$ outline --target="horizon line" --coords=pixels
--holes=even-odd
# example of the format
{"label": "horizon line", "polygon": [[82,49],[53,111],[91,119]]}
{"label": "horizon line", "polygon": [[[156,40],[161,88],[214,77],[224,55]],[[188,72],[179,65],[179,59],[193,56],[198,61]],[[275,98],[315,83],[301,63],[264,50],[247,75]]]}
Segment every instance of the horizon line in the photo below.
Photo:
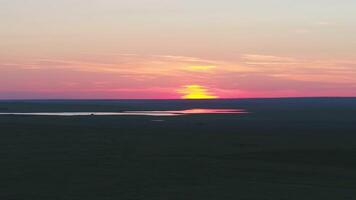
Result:
{"label": "horizon line", "polygon": [[172,98],[156,98],[148,99],[142,98],[122,99],[116,98],[118,99],[112,98],[60,98],[35,98],[31,99],[29,98],[7,99],[1,99],[0,97],[0,101],[81,101],[85,100],[96,101],[110,101],[131,100],[149,100],[153,101],[158,100],[156,101],[163,100],[168,100],[175,101],[179,100],[184,101],[199,101],[203,100],[206,101],[227,100],[239,100],[270,99],[321,99],[321,98],[325,99],[329,99],[350,98],[356,98],[356,96],[321,96],[301,97],[295,96],[297,97],[251,97],[231,98],[227,98],[205,99],[184,99],[176,98],[178,99]]}

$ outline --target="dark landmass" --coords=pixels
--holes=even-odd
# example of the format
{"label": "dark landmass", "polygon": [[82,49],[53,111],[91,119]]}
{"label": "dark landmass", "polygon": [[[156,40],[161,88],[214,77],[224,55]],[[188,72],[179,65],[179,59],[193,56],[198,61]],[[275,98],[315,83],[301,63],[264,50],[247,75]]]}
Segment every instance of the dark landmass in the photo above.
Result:
{"label": "dark landmass", "polygon": [[217,114],[164,117],[134,116],[95,116],[73,117],[38,116],[0,116],[0,200],[7,200],[160,200],[234,200],[238,199],[277,200],[313,200],[317,199],[330,200],[356,199],[356,98],[296,98],[289,99],[198,100],[194,101],[176,100],[146,100],[98,101],[94,100],[20,101],[0,101],[0,112],[53,112],[106,111],[115,112],[130,110],[173,110],[197,108],[212,108],[247,109],[250,114]]}

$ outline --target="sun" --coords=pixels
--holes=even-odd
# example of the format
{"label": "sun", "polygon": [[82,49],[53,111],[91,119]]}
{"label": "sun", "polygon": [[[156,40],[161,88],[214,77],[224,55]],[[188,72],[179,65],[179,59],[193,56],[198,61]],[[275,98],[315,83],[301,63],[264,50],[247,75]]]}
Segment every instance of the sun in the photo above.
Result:
{"label": "sun", "polygon": [[179,88],[178,93],[183,94],[182,99],[215,99],[219,97],[217,96],[216,96],[207,90],[204,86],[198,85],[187,85],[182,88],[184,89],[180,89]]}

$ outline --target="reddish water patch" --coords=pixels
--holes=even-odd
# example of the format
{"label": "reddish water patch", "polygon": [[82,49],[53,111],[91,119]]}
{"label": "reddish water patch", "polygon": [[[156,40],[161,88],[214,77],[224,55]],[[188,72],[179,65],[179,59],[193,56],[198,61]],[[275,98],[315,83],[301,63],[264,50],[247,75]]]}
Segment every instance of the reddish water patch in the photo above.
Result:
{"label": "reddish water patch", "polygon": [[43,113],[39,112],[33,113],[0,113],[0,115],[19,115],[40,116],[110,116],[123,115],[130,116],[128,115],[141,116],[178,116],[182,115],[201,114],[246,114],[247,112],[246,110],[240,109],[188,109],[188,110],[166,111],[134,111],[112,112],[52,112],[48,113],[44,112]]}

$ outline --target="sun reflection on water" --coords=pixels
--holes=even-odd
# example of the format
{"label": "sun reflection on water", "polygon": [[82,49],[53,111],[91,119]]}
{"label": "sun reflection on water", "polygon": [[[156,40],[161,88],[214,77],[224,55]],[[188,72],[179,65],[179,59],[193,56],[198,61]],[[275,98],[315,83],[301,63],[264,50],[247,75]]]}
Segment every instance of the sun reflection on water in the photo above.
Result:
{"label": "sun reflection on water", "polygon": [[177,110],[154,111],[134,111],[112,112],[53,112],[47,113],[49,112],[23,113],[0,113],[0,115],[14,115],[39,116],[121,116],[133,116],[179,116],[183,115],[202,114],[244,114],[248,113],[246,110],[242,109],[213,109],[195,108],[197,109]]}

